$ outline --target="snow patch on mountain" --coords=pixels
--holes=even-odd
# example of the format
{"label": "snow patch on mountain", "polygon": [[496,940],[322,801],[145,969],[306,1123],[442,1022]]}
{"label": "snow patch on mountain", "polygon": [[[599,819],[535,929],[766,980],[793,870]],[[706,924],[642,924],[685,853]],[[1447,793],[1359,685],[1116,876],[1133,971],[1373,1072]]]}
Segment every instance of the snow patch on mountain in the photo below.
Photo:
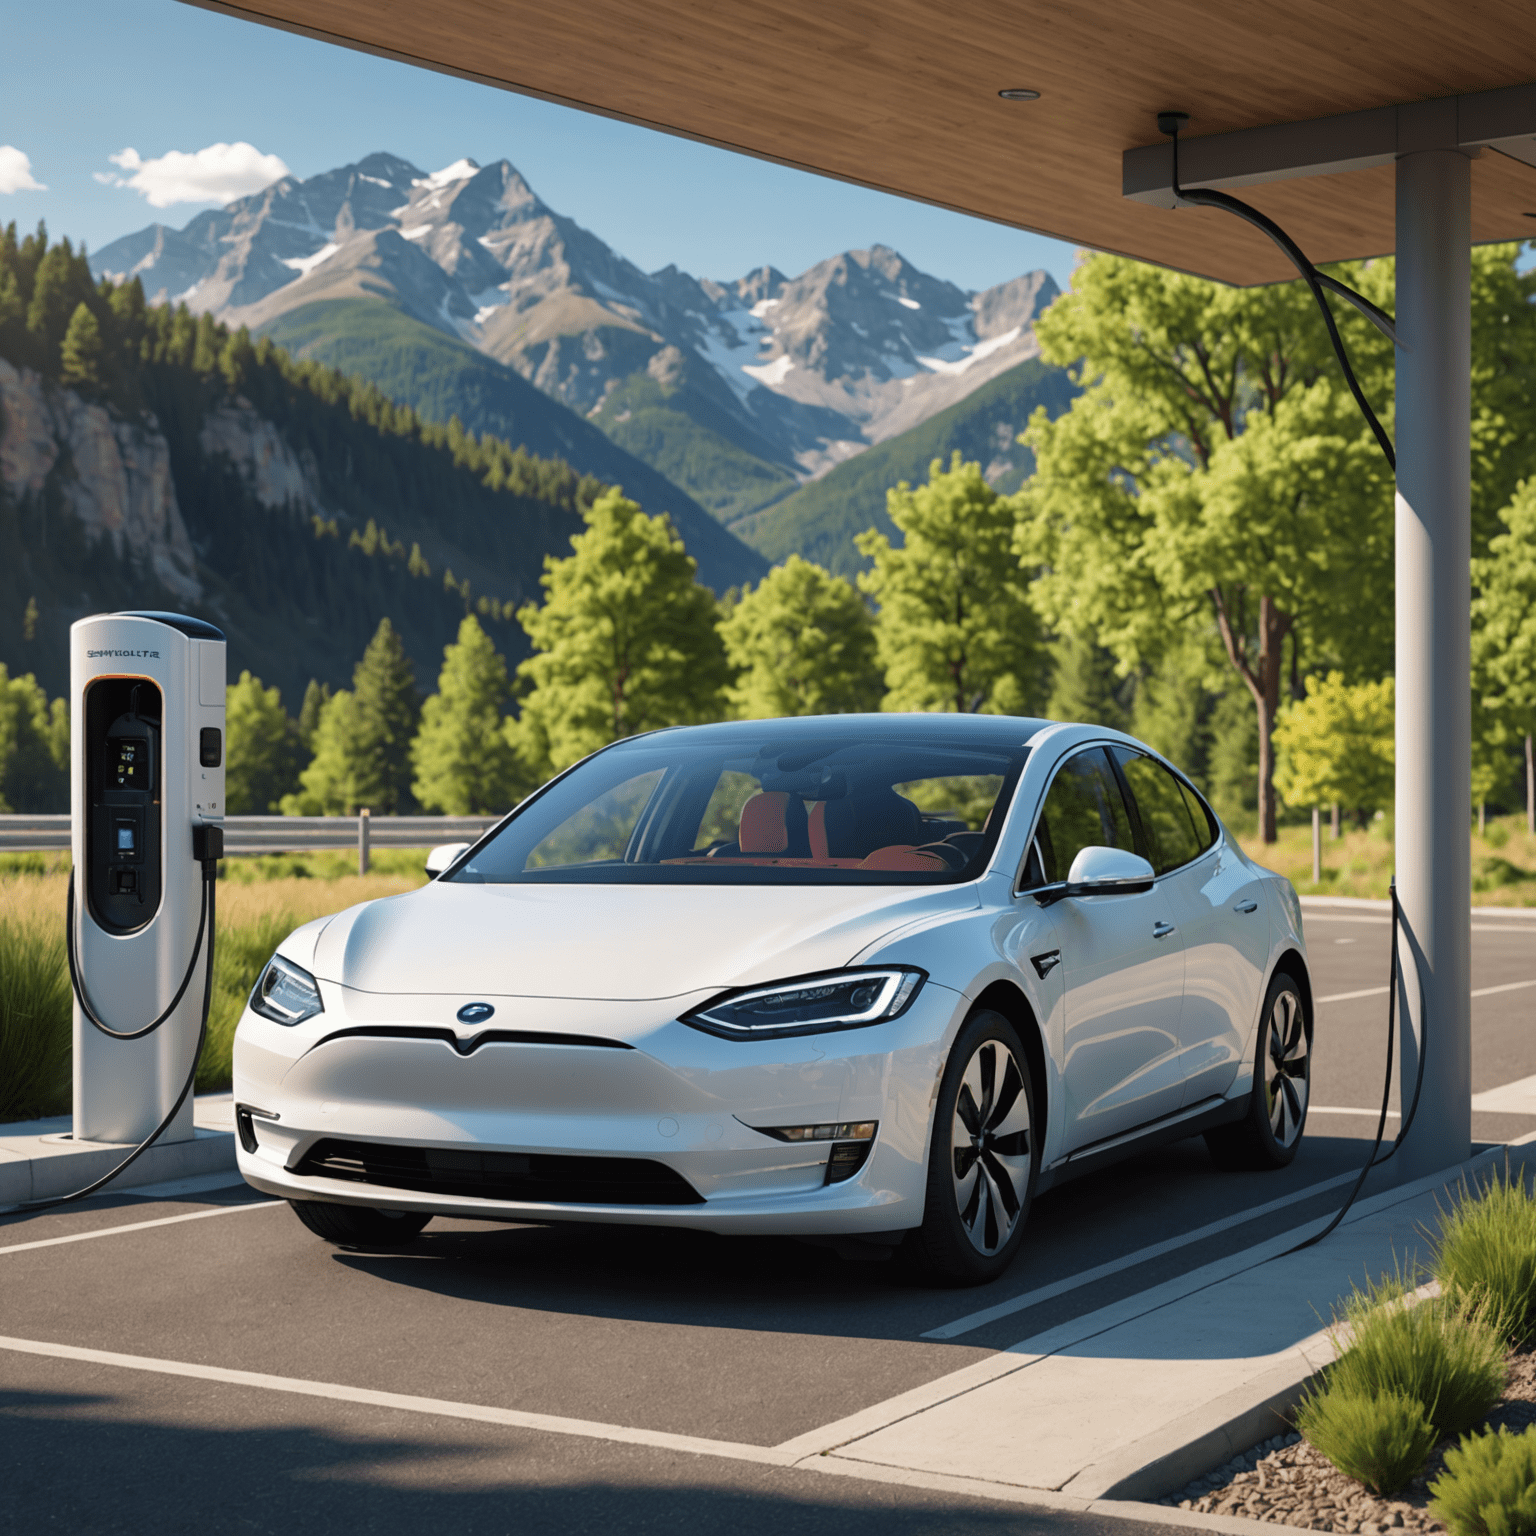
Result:
{"label": "snow patch on mountain", "polygon": [[280,264],[291,268],[301,276],[305,275],[315,267],[326,260],[340,249],[340,245],[333,241],[323,245],[316,251],[308,256],[288,258],[280,258]]}

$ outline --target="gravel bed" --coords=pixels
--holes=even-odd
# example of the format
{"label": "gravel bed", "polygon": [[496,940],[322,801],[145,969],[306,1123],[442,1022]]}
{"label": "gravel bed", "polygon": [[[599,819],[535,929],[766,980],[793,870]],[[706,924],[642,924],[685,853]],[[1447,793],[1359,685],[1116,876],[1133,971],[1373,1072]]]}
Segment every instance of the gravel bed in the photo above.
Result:
{"label": "gravel bed", "polygon": [[[1320,1531],[1374,1536],[1389,1531],[1440,1533],[1447,1529],[1428,1511],[1428,1486],[1443,1470],[1444,1451],[1458,1443],[1454,1437],[1439,1443],[1423,1472],[1393,1497],[1377,1497],[1358,1482],[1339,1471],[1293,1431],[1268,1440],[1158,1502],[1177,1508],[1240,1517]],[[1504,1425],[1516,1432],[1536,1422],[1536,1354],[1525,1353],[1510,1356],[1510,1379],[1504,1398],[1485,1421],[1489,1429]]]}

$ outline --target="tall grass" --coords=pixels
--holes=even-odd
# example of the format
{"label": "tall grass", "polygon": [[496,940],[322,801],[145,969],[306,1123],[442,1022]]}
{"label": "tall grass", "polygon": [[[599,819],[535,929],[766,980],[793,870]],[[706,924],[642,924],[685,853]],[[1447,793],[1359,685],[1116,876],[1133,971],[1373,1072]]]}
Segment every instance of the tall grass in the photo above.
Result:
{"label": "tall grass", "polygon": [[13,882],[0,880],[0,1121],[39,1118],[57,1113],[70,1102],[71,1046],[70,999],[61,923],[52,922],[47,907],[15,900],[8,888]]}
{"label": "tall grass", "polygon": [[1514,1347],[1525,1348],[1536,1334],[1536,1202],[1522,1175],[1507,1172],[1496,1175],[1473,1196],[1464,1184],[1454,1208],[1441,1215],[1439,1234],[1433,1245],[1433,1270],[1446,1295],[1484,1306]]}
{"label": "tall grass", "polygon": [[1440,1518],[1453,1536],[1536,1536],[1536,1425],[1513,1435],[1502,1425],[1497,1433],[1468,1437],[1445,1455],[1445,1472],[1430,1485],[1431,1512]]}
{"label": "tall grass", "polygon": [[[72,1010],[64,953],[64,922],[68,875],[56,865],[0,874],[0,1122],[68,1113],[71,1098]],[[392,857],[367,877],[338,873],[328,878],[307,866],[302,874],[271,869],[270,860],[225,860],[218,889],[214,987],[207,1040],[198,1068],[197,1091],[215,1091],[229,1087],[233,1036],[246,997],[275,946],[296,926],[363,901],[407,891],[424,883],[420,856],[389,849]],[[247,863],[269,866],[252,873],[243,869]],[[192,985],[200,997],[201,972]]]}

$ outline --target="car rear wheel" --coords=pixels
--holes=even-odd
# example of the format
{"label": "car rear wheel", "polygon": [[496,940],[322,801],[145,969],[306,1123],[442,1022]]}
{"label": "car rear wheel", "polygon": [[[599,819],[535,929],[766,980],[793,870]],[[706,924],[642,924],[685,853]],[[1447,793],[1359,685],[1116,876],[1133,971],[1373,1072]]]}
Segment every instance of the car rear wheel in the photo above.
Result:
{"label": "car rear wheel", "polygon": [[329,1242],[342,1246],[365,1248],[391,1248],[404,1246],[414,1241],[431,1219],[431,1213],[397,1212],[325,1202],[294,1200],[289,1202],[299,1219],[308,1229]]}
{"label": "car rear wheel", "polygon": [[982,1285],[1002,1275],[1018,1251],[1038,1178],[1036,1098],[1027,1058],[1015,1026],[1001,1014],[983,1009],[966,1021],[953,1048],[939,1089],[931,1145],[923,1224],[908,1236],[905,1251],[919,1272],[930,1281],[953,1286]]}
{"label": "car rear wheel", "polygon": [[1205,1132],[1208,1148],[1219,1166],[1229,1169],[1274,1169],[1286,1166],[1295,1159],[1304,1131],[1310,1093],[1310,1034],[1299,986],[1289,974],[1279,972],[1272,981],[1265,1000],[1256,1045],[1254,1080],[1247,1112],[1241,1121]]}

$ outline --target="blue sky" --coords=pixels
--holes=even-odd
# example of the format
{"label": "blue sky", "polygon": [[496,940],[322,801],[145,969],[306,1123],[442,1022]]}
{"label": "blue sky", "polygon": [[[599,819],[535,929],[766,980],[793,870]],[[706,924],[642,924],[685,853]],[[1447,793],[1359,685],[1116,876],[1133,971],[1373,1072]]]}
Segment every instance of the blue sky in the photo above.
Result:
{"label": "blue sky", "polygon": [[[1076,255],[1068,245],[620,123],[293,36],[167,0],[0,0],[0,142],[27,157],[0,155],[1,219],[30,229],[38,221],[95,249],[154,220],[180,227],[210,202],[149,205],[145,187],[163,199],[210,182],[196,177],[241,160],[247,180],[277,161],[302,177],[387,149],[430,172],[467,155],[483,164],[507,157],[549,204],[587,227],[647,271],[672,263],[701,276],[733,279],[765,261],[792,275],[834,252],[883,242],[926,271],[974,290],[1044,266],[1065,286]],[[183,160],[216,145],[255,147]]]}

